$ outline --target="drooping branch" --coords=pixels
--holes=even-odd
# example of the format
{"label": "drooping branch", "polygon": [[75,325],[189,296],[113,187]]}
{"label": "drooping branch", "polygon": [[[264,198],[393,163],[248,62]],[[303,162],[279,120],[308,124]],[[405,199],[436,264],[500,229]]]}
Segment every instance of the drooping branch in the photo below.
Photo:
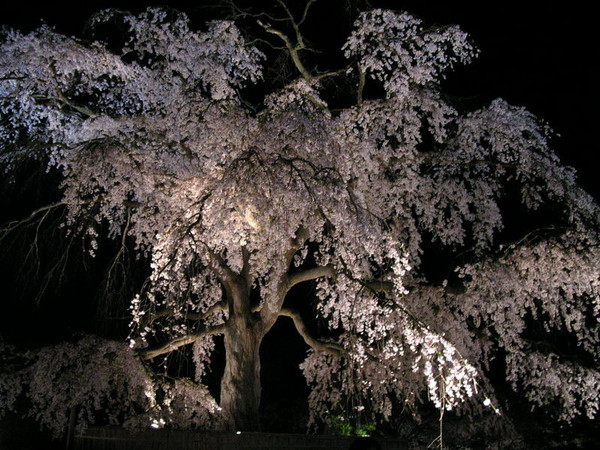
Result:
{"label": "drooping branch", "polygon": [[65,202],[54,202],[56,203],[49,204],[39,208],[34,211],[26,218],[9,222],[7,224],[0,228],[0,240],[7,236],[10,232],[16,229],[21,226],[25,225],[33,221],[39,215],[43,213],[43,217],[46,217],[48,212],[51,210],[65,205]]}
{"label": "drooping branch", "polygon": [[308,15],[309,10],[313,3],[316,3],[317,0],[308,0],[306,4],[301,18],[296,24],[297,26],[301,26],[305,21]]}
{"label": "drooping branch", "polygon": [[[222,300],[209,307],[206,311],[201,313],[187,312],[182,315],[185,320],[198,321],[206,319],[216,312],[223,311],[227,309],[227,304],[226,300]],[[149,315],[143,325],[146,326],[163,317],[175,316],[175,311],[170,308],[166,308]]]}
{"label": "drooping branch", "polygon": [[126,241],[128,234],[131,222],[131,208],[127,208],[127,213],[126,222],[124,228],[121,234],[121,239],[119,249],[112,262],[107,272],[107,281],[111,279],[113,275],[115,268],[120,264],[119,259],[124,256],[127,248],[126,245]]}
{"label": "drooping branch", "polygon": [[226,328],[225,324],[207,327],[195,333],[175,338],[160,346],[142,349],[138,351],[138,355],[145,360],[151,359],[166,353],[169,353],[181,347],[192,343],[203,337],[210,335],[223,334]]}
{"label": "drooping branch", "polygon": [[293,321],[296,329],[306,343],[308,345],[316,351],[325,352],[340,357],[344,357],[348,356],[348,351],[340,345],[333,343],[320,341],[313,337],[308,329],[299,313],[289,308],[282,308],[279,315],[291,318]]}

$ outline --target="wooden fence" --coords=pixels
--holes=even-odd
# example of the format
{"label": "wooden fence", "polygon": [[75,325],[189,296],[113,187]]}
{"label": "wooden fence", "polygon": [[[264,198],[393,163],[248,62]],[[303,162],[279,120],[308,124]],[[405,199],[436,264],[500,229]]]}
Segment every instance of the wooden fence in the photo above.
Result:
{"label": "wooden fence", "polygon": [[[312,450],[326,449],[331,450],[347,450],[355,438],[344,436],[306,435],[292,434],[260,433],[241,432],[243,433],[207,432],[184,430],[163,430],[129,431],[121,428],[103,427],[93,427],[88,429],[83,433],[75,436],[74,443],[74,450]],[[406,450],[406,446],[398,440],[378,438],[383,450]]]}

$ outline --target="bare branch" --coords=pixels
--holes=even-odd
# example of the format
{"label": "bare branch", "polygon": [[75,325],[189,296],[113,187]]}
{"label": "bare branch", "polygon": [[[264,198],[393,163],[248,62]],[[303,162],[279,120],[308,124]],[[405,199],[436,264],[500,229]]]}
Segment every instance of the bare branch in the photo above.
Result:
{"label": "bare branch", "polygon": [[327,78],[339,76],[344,74],[348,71],[348,67],[344,67],[343,69],[335,70],[337,71],[322,72],[317,75],[313,75],[313,80],[319,80]]}
{"label": "bare branch", "polygon": [[282,308],[279,315],[291,318],[293,321],[296,329],[306,343],[308,345],[317,351],[324,352],[340,357],[344,357],[348,356],[348,351],[338,344],[325,342],[320,341],[312,337],[308,329],[304,323],[299,313],[289,308]]}
{"label": "bare branch", "polygon": [[284,43],[291,57],[294,64],[304,79],[308,81],[312,81],[313,77],[303,64],[297,51],[305,47],[293,45],[287,35],[280,31],[275,29],[268,25],[258,20],[258,24],[268,33],[278,36]]}
{"label": "bare branch", "polygon": [[311,5],[317,1],[318,0],[309,0],[306,4],[304,9],[303,14],[301,18],[297,23],[298,26],[302,25],[305,21],[307,17],[309,9],[310,9]]}
{"label": "bare branch", "polygon": [[305,281],[308,281],[323,277],[334,277],[336,273],[332,266],[320,266],[294,273],[288,276],[288,289],[290,289],[294,286]]}
{"label": "bare branch", "polygon": [[306,47],[303,38],[302,34],[299,27],[305,20],[308,13],[310,6],[317,0],[309,0],[306,5],[301,20],[297,23],[291,12],[283,0],[276,0],[279,4],[284,10],[288,18],[294,29],[294,30],[298,44],[297,47],[299,49],[303,49]]}
{"label": "bare branch", "polygon": [[23,219],[13,221],[8,223],[0,229],[0,240],[7,236],[10,232],[21,226],[25,225],[33,221],[38,215],[43,213],[43,218],[47,216],[48,211],[65,205],[67,203],[61,202],[57,202],[41,207],[35,210],[27,217]]}
{"label": "bare branch", "polygon": [[275,17],[271,15],[264,11],[252,12],[243,9],[238,6],[235,1],[229,0],[224,2],[232,12],[228,14],[231,19],[245,18],[250,17],[252,18],[265,17],[270,21],[273,22],[286,22],[290,19],[287,18]]}

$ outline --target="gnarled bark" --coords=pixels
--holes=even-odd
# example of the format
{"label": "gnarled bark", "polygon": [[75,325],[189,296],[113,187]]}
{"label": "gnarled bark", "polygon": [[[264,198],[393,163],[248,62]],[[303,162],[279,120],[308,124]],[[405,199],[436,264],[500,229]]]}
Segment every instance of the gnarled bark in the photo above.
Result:
{"label": "gnarled bark", "polygon": [[260,429],[259,416],[259,409],[261,394],[259,348],[265,333],[263,324],[250,315],[240,315],[232,320],[229,325],[224,340],[226,356],[226,363],[223,377],[221,381],[221,395],[220,404],[229,423],[228,428],[245,431],[256,431]]}

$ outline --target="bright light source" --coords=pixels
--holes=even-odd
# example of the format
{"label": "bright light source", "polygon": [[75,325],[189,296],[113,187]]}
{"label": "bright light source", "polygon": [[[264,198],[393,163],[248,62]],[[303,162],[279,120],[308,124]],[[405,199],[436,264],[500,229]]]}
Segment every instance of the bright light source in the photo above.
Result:
{"label": "bright light source", "polygon": [[151,423],[150,427],[156,429],[163,428],[165,424],[165,423],[164,419],[160,418],[159,419],[153,418],[150,419]]}

